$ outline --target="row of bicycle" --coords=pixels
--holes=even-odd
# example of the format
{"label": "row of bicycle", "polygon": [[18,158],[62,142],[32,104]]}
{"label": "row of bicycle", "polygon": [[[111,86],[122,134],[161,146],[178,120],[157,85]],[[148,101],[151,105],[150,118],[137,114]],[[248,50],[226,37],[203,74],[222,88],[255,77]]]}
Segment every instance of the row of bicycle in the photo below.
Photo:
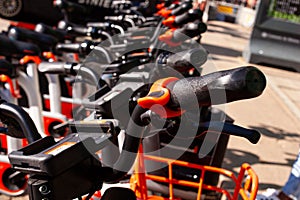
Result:
{"label": "row of bicycle", "polygon": [[[90,199],[101,190],[104,183],[130,182],[131,190],[115,187],[109,189],[103,194],[101,199],[123,199],[125,195],[130,199],[170,199],[220,198],[222,193],[230,199],[237,199],[239,194],[245,199],[254,199],[257,191],[257,177],[249,165],[244,164],[238,177],[226,170],[220,169],[226,150],[229,134],[244,137],[253,143],[258,142],[260,135],[257,131],[243,128],[233,124],[233,120],[222,111],[213,106],[239,100],[257,97],[262,93],[266,85],[265,76],[255,67],[243,67],[202,75],[202,67],[208,60],[208,53],[200,44],[201,35],[207,28],[201,19],[203,12],[199,9],[194,9],[192,0],[180,1],[164,1],[157,6],[157,12],[148,17],[139,12],[126,1],[117,2],[111,10],[112,16],[105,16],[103,21],[78,25],[68,21],[68,17],[54,28],[43,24],[31,25],[20,23],[14,23],[0,35],[1,75],[1,91],[0,118],[2,123],[1,148],[2,181],[0,185],[0,191],[7,195],[15,196],[23,193],[28,186],[29,199]],[[232,194],[218,186],[219,173],[229,177],[237,184]],[[66,16],[70,6],[75,6],[62,1]],[[248,179],[243,183],[245,170],[249,174]],[[136,163],[136,170],[131,169],[138,157],[140,161]],[[159,195],[148,196],[149,190]],[[27,138],[22,140],[15,138]]]}

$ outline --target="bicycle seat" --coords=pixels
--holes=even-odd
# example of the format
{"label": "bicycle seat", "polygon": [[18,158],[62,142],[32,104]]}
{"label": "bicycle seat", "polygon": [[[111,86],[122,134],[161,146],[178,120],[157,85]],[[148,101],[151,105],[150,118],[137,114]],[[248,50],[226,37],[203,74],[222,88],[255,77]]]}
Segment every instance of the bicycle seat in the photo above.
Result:
{"label": "bicycle seat", "polygon": [[18,40],[26,42],[31,42],[37,45],[41,48],[42,51],[49,51],[58,41],[56,38],[52,37],[52,36],[26,29],[17,27],[11,27],[8,32],[8,36],[12,39]]}
{"label": "bicycle seat", "polygon": [[7,61],[3,59],[0,59],[0,74],[2,75],[6,75],[12,78],[12,77],[16,77],[16,73],[15,66]]}
{"label": "bicycle seat", "polygon": [[52,27],[42,23],[40,23],[36,25],[35,30],[36,32],[49,35],[56,38],[59,41],[64,41],[67,34],[65,31],[57,29],[53,29]]}
{"label": "bicycle seat", "polygon": [[11,57],[15,57],[20,58],[25,56],[26,55],[40,55],[40,51],[39,47],[33,44],[19,41],[12,40],[5,35],[0,35],[0,55],[5,56]]}

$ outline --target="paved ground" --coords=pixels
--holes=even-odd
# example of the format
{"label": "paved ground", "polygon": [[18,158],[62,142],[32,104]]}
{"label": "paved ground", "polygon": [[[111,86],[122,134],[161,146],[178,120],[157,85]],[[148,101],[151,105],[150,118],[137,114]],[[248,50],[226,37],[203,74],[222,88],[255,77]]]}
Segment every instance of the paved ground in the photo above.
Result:
{"label": "paved ground", "polygon": [[[267,78],[268,84],[266,89],[262,96],[255,99],[231,103],[226,106],[226,112],[235,119],[235,123],[241,125],[261,131],[262,137],[259,143],[255,145],[249,144],[246,140],[234,137],[231,137],[225,159],[224,166],[229,169],[238,167],[243,162],[247,162],[251,164],[259,176],[261,190],[270,187],[280,188],[284,184],[288,177],[291,165],[296,157],[299,148],[300,136],[299,111],[300,107],[300,74],[298,73],[262,66],[254,65],[263,71]],[[249,36],[250,30],[242,27],[238,25],[221,22],[211,22],[208,27],[208,32],[204,34],[203,41],[205,47],[211,52],[211,56],[215,65],[220,69],[226,69],[248,65],[242,58],[242,52],[246,46]]]}
{"label": "paved ground", "polygon": [[[258,174],[260,181],[260,191],[269,187],[280,188],[285,182],[298,151],[300,142],[300,126],[299,122],[300,118],[300,74],[284,70],[263,66],[254,65],[264,72],[268,80],[268,84],[264,93],[261,97],[254,99],[231,103],[226,106],[226,112],[235,119],[234,123],[261,131],[262,137],[259,143],[255,145],[250,144],[246,140],[231,136],[225,158],[224,163],[225,168],[237,170],[240,165],[244,162],[250,163]],[[211,57],[214,64],[218,69],[227,69],[246,65],[250,65],[242,59],[242,52],[247,44],[247,40],[249,37],[250,30],[238,25],[221,22],[209,22],[208,31],[203,36],[203,44],[210,52]],[[27,198],[8,198],[1,195],[0,199],[6,200],[11,199],[22,200]],[[0,19],[0,25],[7,25]]]}

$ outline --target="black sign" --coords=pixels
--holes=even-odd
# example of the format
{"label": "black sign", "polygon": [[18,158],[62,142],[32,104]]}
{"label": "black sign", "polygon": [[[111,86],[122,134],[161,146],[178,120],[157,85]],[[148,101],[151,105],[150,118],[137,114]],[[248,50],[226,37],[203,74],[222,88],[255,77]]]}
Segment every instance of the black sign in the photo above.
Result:
{"label": "black sign", "polygon": [[288,67],[293,68],[298,71],[300,71],[300,47],[299,49],[300,41],[300,0],[261,0],[257,10],[256,19],[248,46],[244,52],[244,57],[247,62],[254,63],[259,63],[277,65],[283,67]]}
{"label": "black sign", "polygon": [[300,23],[300,0],[273,0],[270,6],[269,7],[268,15],[275,18],[280,19],[286,20],[291,22]]}

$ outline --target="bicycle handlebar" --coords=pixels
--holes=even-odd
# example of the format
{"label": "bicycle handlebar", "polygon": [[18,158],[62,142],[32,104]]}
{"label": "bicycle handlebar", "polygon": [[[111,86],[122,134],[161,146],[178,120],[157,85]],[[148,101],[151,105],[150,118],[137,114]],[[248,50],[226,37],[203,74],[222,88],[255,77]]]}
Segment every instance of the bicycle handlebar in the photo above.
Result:
{"label": "bicycle handlebar", "polygon": [[[254,67],[244,67],[236,69],[218,72],[201,77],[189,79],[184,79],[176,81],[174,78],[163,82],[158,81],[161,85],[157,84],[152,87],[147,97],[141,98],[138,100],[138,104],[133,113],[126,132],[131,134],[130,135],[126,135],[122,153],[113,168],[118,170],[121,165],[123,169],[129,170],[131,165],[134,161],[133,155],[127,152],[137,152],[142,132],[143,127],[149,123],[149,116],[144,116],[148,108],[152,110],[154,104],[148,105],[146,101],[150,99],[154,100],[154,103],[160,103],[164,100],[163,105],[168,105],[173,102],[177,102],[179,98],[183,99],[189,103],[189,99],[190,95],[197,96],[199,105],[207,105],[212,102],[209,98],[209,93],[213,90],[225,90],[228,99],[217,103],[224,103],[258,96],[262,93],[266,85],[266,81],[265,77],[261,71]],[[233,125],[226,125],[215,122],[211,122],[209,126],[216,130],[219,130],[229,134],[243,137],[247,139],[252,143],[257,143],[260,137],[260,133],[254,130],[247,129]],[[119,179],[125,173],[114,169],[113,172],[109,179],[114,181]],[[174,85],[169,88],[170,98],[160,99],[158,98],[164,96],[167,89],[162,89],[162,86],[169,87],[167,86]],[[176,105],[180,105],[178,101]],[[163,90],[156,90],[160,88]]]}
{"label": "bicycle handlebar", "polygon": [[39,71],[43,73],[54,74],[64,74],[76,76],[74,75],[80,75],[82,78],[82,80],[90,84],[95,85],[98,87],[96,88],[100,88],[103,83],[103,81],[100,76],[96,71],[91,68],[86,66],[83,64],[72,63],[56,62],[48,63],[50,62],[43,62],[39,64],[38,69]]}
{"label": "bicycle handlebar", "polygon": [[163,23],[165,26],[172,27],[176,27],[181,26],[189,22],[192,22],[198,19],[202,19],[203,12],[199,9],[191,9],[187,12],[182,14],[183,15],[176,16],[172,16],[163,21]]}
{"label": "bicycle handlebar", "polygon": [[166,18],[170,16],[177,16],[182,14],[192,8],[192,3],[188,2],[184,2],[186,3],[183,3],[177,7],[172,10],[173,9],[162,9],[159,13],[162,17]]}
{"label": "bicycle handlebar", "polygon": [[192,38],[198,36],[203,33],[206,32],[207,28],[206,24],[201,22],[197,22],[195,23],[189,23],[185,25],[181,28],[180,29],[176,29],[173,34],[173,41],[175,42],[179,41],[183,41],[187,37]]}
{"label": "bicycle handlebar", "polygon": [[208,55],[206,50],[204,49],[199,48],[196,48],[188,50],[173,54],[162,54],[158,57],[157,62],[159,64],[164,64],[170,67],[178,66],[182,65],[185,66],[188,64],[189,66],[192,65],[192,67],[198,67],[205,63],[207,61],[207,57]]}
{"label": "bicycle handlebar", "polygon": [[175,19],[175,25],[179,26],[191,21],[198,20],[196,19],[201,19],[203,14],[203,12],[199,9],[192,9],[188,11],[188,12],[178,16]]}
{"label": "bicycle handlebar", "polygon": [[178,7],[174,9],[171,11],[171,15],[177,16],[182,14],[192,8],[192,3],[190,2],[185,2],[183,3]]}
{"label": "bicycle handlebar", "polygon": [[177,108],[182,107],[188,108],[193,107],[191,99],[196,96],[199,106],[205,106],[222,104],[244,99],[248,99],[253,98],[258,96],[262,93],[266,86],[266,79],[264,75],[261,71],[254,67],[243,67],[235,69],[217,72],[206,75],[202,77],[193,77],[177,81],[171,88],[172,93],[171,94],[170,101],[169,105],[173,108]]}
{"label": "bicycle handlebar", "polygon": [[168,30],[166,33],[160,36],[159,35],[159,40],[162,41],[171,46],[175,46],[180,45],[180,43],[191,38],[198,36],[203,33],[207,30],[207,25],[201,22],[192,23],[194,22],[184,25],[182,28],[173,30],[173,29]]}
{"label": "bicycle handlebar", "polygon": [[[229,70],[221,71],[198,77],[193,77],[179,80],[176,78],[172,78],[162,79],[154,83],[147,96],[139,99],[138,104],[144,108],[147,108],[152,110],[163,117],[167,117],[178,116],[182,114],[183,110],[193,110],[197,106],[207,106],[227,103],[239,100],[253,98],[258,96],[262,93],[266,86],[266,79],[263,73],[255,67],[248,66]],[[159,108],[155,107],[157,104],[165,107],[166,111],[163,111]]]}
{"label": "bicycle handlebar", "polygon": [[[83,41],[85,42],[79,43],[72,43],[64,44],[66,43],[57,44],[55,48],[56,51],[61,52],[67,52],[78,53],[82,55],[86,55],[90,53],[90,52],[94,50],[96,53],[96,51],[100,53],[103,57],[103,62],[110,63],[112,62],[112,59],[113,57],[109,51],[98,43],[87,40]],[[100,57],[100,54],[99,55]]]}

